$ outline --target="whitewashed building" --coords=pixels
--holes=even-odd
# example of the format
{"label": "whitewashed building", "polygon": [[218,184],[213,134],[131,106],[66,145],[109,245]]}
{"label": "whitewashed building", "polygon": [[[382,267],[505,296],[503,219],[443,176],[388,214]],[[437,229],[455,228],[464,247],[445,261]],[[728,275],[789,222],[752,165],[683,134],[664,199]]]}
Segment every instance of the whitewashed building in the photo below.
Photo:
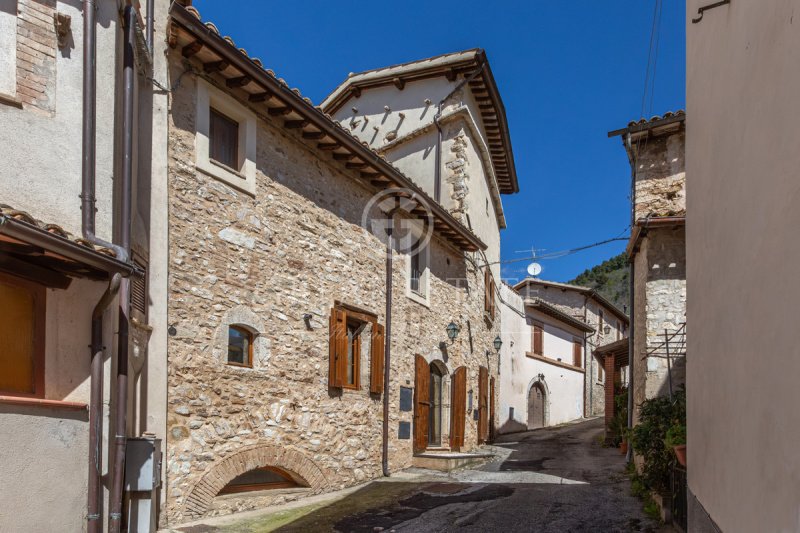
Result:
{"label": "whitewashed building", "polygon": [[624,338],[627,334],[628,319],[626,315],[593,289],[531,278],[522,281],[512,288],[504,284],[501,288],[501,318],[503,343],[500,356],[500,397],[497,428],[500,433],[520,431],[559,424],[603,413],[605,377],[601,362],[592,355],[597,347]]}

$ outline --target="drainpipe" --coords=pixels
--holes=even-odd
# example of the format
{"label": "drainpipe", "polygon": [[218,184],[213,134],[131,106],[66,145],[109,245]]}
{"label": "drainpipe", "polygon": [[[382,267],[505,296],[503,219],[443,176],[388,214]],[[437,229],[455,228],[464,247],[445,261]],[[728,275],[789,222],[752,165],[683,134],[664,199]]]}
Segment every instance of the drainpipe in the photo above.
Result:
{"label": "drainpipe", "polygon": [[[398,207],[396,207],[388,212],[388,218],[386,256],[386,292],[385,297],[386,307],[385,311],[386,319],[385,332],[383,391],[383,413],[382,436],[382,473],[387,478],[390,474],[388,453],[390,404],[389,395],[389,389],[391,354],[391,326],[393,266],[393,254],[394,240],[393,236],[394,218]],[[395,198],[395,205],[397,206],[397,199]]]}
{"label": "drainpipe", "polygon": [[146,25],[147,29],[146,38],[146,44],[152,58],[154,54],[154,0],[147,0],[146,7],[147,12],[146,19]]}
{"label": "drainpipe", "polygon": [[96,8],[95,0],[83,0],[84,21],[83,56],[83,96],[82,131],[82,189],[81,193],[82,229],[83,238],[93,244],[114,250],[117,259],[127,263],[128,255],[125,248],[101,239],[95,235],[95,214],[96,210],[95,181],[96,143],[96,24],[95,20]]}
{"label": "drainpipe", "polygon": [[[130,288],[129,279],[124,279],[120,285],[116,386],[114,447],[115,451],[109,507],[109,532],[118,533],[121,529],[123,491],[127,432],[128,365]],[[129,2],[124,8],[123,23],[123,81],[122,118],[122,140],[121,197],[120,214],[118,218],[120,243],[126,251],[130,250],[132,162],[133,152],[134,89],[135,11]]]}
{"label": "drainpipe", "polygon": [[[634,282],[635,274],[635,263],[634,261],[635,253],[634,251],[630,261],[629,276],[629,292],[631,300],[631,309],[629,321],[628,371],[629,375],[628,380],[628,430],[632,429],[633,425],[634,393],[634,360],[635,308]],[[635,219],[635,188],[636,168],[635,159],[632,150],[630,131],[625,138],[626,147],[631,167],[631,231],[633,231]],[[626,462],[631,463],[633,456],[633,451],[632,446],[628,446],[626,457]]]}
{"label": "drainpipe", "polygon": [[484,60],[475,71],[459,83],[454,89],[438,102],[437,107],[437,111],[434,116],[433,121],[437,130],[437,141],[435,149],[435,162],[434,185],[434,200],[440,204],[441,192],[441,153],[443,138],[443,132],[439,121],[441,117],[444,102],[461,89],[466,84],[482,72],[485,64]]}
{"label": "drainpipe", "polygon": [[94,308],[92,316],[90,349],[91,355],[89,418],[90,438],[88,493],[87,526],[88,533],[100,533],[102,528],[100,489],[101,482],[102,456],[101,441],[102,427],[103,353],[104,348],[102,340],[103,326],[103,314],[117,294],[123,277],[117,272],[111,279],[108,287]]}

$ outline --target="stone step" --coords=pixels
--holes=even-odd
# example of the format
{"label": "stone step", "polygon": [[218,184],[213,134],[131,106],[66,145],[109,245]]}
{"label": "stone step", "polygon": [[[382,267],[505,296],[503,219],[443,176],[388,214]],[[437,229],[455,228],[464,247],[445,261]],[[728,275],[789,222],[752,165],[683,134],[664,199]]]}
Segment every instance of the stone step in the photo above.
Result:
{"label": "stone step", "polygon": [[412,466],[420,468],[449,472],[455,469],[482,463],[493,456],[493,454],[484,452],[470,453],[466,453],[436,450],[428,450],[414,455],[412,459]]}

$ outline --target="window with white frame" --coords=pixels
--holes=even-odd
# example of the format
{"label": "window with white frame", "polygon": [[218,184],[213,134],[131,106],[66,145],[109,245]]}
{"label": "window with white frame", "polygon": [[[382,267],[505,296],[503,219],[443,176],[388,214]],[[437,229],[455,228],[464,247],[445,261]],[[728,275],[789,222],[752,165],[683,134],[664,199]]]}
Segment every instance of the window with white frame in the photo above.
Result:
{"label": "window with white frame", "polygon": [[256,154],[256,119],[254,114],[231,96],[202,80],[198,82],[197,95],[195,153],[198,170],[249,194],[255,194]]}
{"label": "window with white frame", "polygon": [[16,80],[17,28],[17,0],[0,0],[0,95],[14,98],[16,94]]}
{"label": "window with white frame", "polygon": [[428,266],[429,251],[428,247],[424,246],[409,252],[407,275],[408,280],[407,287],[407,296],[414,300],[427,305],[429,297],[429,264]]}

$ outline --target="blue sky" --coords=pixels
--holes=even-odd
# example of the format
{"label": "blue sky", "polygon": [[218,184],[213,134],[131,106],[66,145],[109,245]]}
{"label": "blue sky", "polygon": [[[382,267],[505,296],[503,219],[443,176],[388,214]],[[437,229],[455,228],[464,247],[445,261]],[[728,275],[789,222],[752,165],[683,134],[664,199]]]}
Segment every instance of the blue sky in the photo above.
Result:
{"label": "blue sky", "polygon": [[[349,73],[479,46],[485,49],[506,107],[521,193],[503,197],[509,227],[501,233],[503,260],[526,257],[516,252],[534,247],[549,254],[618,236],[629,226],[629,165],[619,138],[607,139],[607,132],[622,127],[641,115],[655,0],[595,0],[456,2],[406,0],[402,3],[341,1],[267,2],[263,0],[195,0],[194,5],[226,35],[318,104]],[[685,3],[679,0],[664,0],[661,14],[654,91],[646,100],[645,116],[685,107]],[[625,242],[616,242],[558,259],[542,261],[542,278],[565,282],[590,267],[623,251]],[[526,261],[503,266],[503,278],[524,278]]]}

